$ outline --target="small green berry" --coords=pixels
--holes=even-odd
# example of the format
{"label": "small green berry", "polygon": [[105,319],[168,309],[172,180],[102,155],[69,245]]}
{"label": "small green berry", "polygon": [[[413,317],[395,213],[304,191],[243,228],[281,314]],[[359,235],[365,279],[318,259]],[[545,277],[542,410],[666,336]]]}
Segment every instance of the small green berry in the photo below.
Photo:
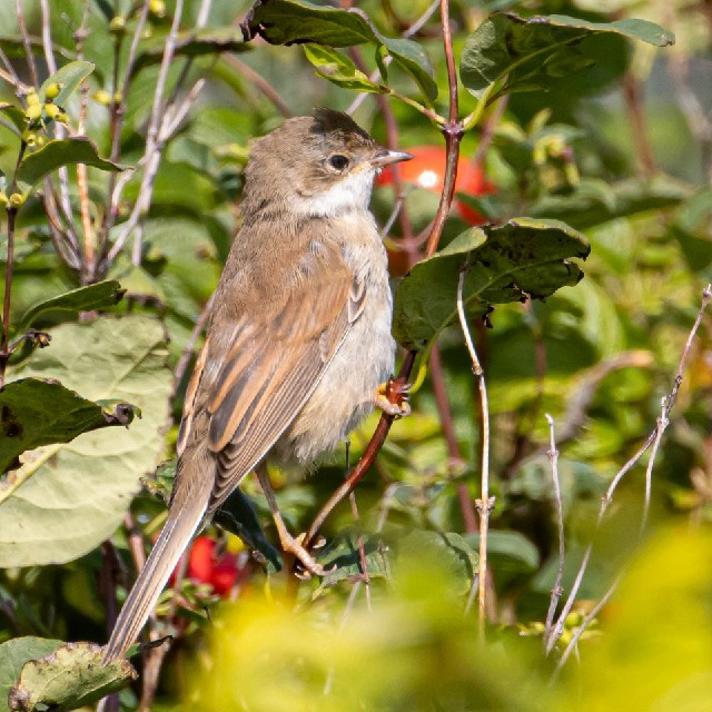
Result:
{"label": "small green berry", "polygon": [[56,119],[62,112],[60,108],[56,105],[51,103],[46,103],[44,106],[44,111],[47,117],[51,119]]}
{"label": "small green berry", "polygon": [[107,106],[111,103],[111,96],[108,91],[104,90],[105,89],[100,89],[95,92],[93,96],[94,100],[98,102],[98,103],[102,105]]}
{"label": "small green berry", "polygon": [[40,104],[29,104],[25,112],[25,115],[29,122],[33,122],[39,119],[42,112],[42,108]]}
{"label": "small green berry", "polygon": [[26,99],[28,106],[38,105],[40,104],[40,100],[38,95],[35,91],[31,91],[31,92],[27,94]]}
{"label": "small green berry", "polygon": [[19,193],[12,193],[9,198],[9,205],[14,208],[18,208],[22,206],[25,201],[24,197]]}
{"label": "small green berry", "polygon": [[122,16],[118,15],[114,16],[110,22],[109,28],[112,33],[120,34],[124,32],[126,27],[126,19]]}
{"label": "small green berry", "polygon": [[45,95],[46,99],[50,101],[54,99],[58,96],[60,92],[62,87],[59,83],[54,82],[49,85],[45,91]]}
{"label": "small green berry", "polygon": [[149,4],[149,9],[152,14],[157,17],[164,17],[166,13],[166,6],[164,0],[151,0]]}

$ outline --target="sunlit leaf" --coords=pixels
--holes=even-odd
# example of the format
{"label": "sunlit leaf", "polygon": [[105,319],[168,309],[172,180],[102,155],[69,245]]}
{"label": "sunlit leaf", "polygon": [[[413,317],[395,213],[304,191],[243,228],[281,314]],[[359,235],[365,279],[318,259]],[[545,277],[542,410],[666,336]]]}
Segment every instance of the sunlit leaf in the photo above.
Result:
{"label": "sunlit leaf", "polygon": [[44,146],[25,157],[20,165],[17,176],[18,180],[31,184],[35,184],[43,177],[63,166],[73,164],[81,163],[107,171],[121,171],[122,167],[99,156],[96,146],[86,137],[75,137],[48,141]]}
{"label": "sunlit leaf", "polygon": [[52,101],[61,107],[78,88],[82,81],[88,77],[94,70],[94,65],[89,62],[76,60],[68,63],[63,66],[56,72],[48,77],[42,85],[39,92],[41,102],[45,100],[47,88],[52,84],[58,84],[60,88],[59,94]]}
{"label": "sunlit leaf", "polygon": [[51,709],[59,712],[76,709],[92,703],[125,686],[138,676],[128,661],[123,659],[106,664],[102,660],[102,647],[92,643],[66,643],[44,657],[28,661],[22,668],[19,679],[9,694],[9,704],[11,712],[38,712],[43,709]]}
{"label": "sunlit leaf", "polygon": [[28,660],[36,659],[49,654],[55,650],[61,645],[61,641],[30,636],[25,636],[12,639],[0,644],[0,712],[8,712],[8,693],[16,682],[23,666]]}
{"label": "sunlit leaf", "polygon": [[13,474],[24,481],[0,506],[0,567],[67,562],[90,551],[114,532],[139,485],[139,476],[153,471],[163,452],[163,430],[166,425],[173,373],[166,366],[167,351],[161,323],[145,316],[126,316],[121,318],[104,317],[87,324],[64,324],[50,330],[52,345],[35,353],[10,374],[11,379],[51,376],[91,400],[112,403],[117,399],[129,402],[140,408],[142,416],[128,428],[102,429],[80,435],[69,443],[47,445],[24,454],[24,465]]}
{"label": "sunlit leaf", "polygon": [[385,46],[395,63],[399,65],[414,78],[430,101],[436,98],[437,90],[430,61],[422,48],[412,40],[387,38],[378,31],[367,16],[360,10],[345,10],[311,3],[306,0],[258,0],[252,9],[244,25],[248,37],[259,35],[272,44],[314,43],[331,47],[345,47],[368,43]]}
{"label": "sunlit leaf", "polygon": [[115,305],[122,299],[125,292],[117,280],[107,280],[78,288],[69,292],[56,296],[34,305],[28,309],[18,322],[17,330],[22,331],[34,323],[39,316],[48,312],[62,312],[75,313],[92,310],[105,309]]}
{"label": "sunlit leaf", "polygon": [[306,44],[304,48],[305,55],[309,62],[315,67],[318,74],[336,85],[365,92],[378,93],[383,93],[386,89],[369,80],[368,76],[356,68],[351,59],[331,48],[314,44]]}

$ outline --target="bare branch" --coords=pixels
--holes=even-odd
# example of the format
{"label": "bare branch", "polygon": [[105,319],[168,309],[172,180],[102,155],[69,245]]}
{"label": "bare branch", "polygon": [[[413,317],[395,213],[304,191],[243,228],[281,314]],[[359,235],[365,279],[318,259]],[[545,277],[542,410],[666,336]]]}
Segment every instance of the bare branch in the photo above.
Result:
{"label": "bare branch", "polygon": [[484,638],[487,607],[486,606],[487,578],[487,552],[489,517],[495,500],[489,496],[490,429],[490,422],[487,390],[483,371],[467,322],[463,299],[463,289],[467,266],[460,270],[457,291],[457,311],[461,328],[472,364],[472,369],[477,381],[479,396],[482,426],[481,459],[480,497],[477,501],[477,508],[479,516],[479,535],[478,593],[479,627],[480,638]]}
{"label": "bare branch", "polygon": [[[590,560],[596,535],[601,525],[605,514],[612,501],[615,490],[628,472],[637,464],[645,453],[657,443],[651,454],[652,462],[657,452],[662,435],[668,424],[670,414],[677,398],[693,343],[708,305],[712,299],[712,284],[708,284],[703,291],[700,307],[683,349],[673,383],[672,389],[664,399],[661,408],[661,414],[654,429],[636,452],[615,475],[601,500],[592,539],[585,551],[570,592],[554,627],[547,641],[546,650],[548,655],[560,637],[563,631],[565,619],[571,611]],[[649,507],[649,486],[648,479],[652,477],[652,465],[649,461],[646,473],[646,496],[645,507]],[[643,517],[647,522],[647,510]]]}
{"label": "bare branch", "polygon": [[39,87],[39,78],[30,38],[28,31],[24,14],[23,0],[16,0],[16,14],[25,53],[25,57],[32,82],[35,87]]}
{"label": "bare branch", "polygon": [[551,629],[558,604],[563,592],[562,582],[565,559],[565,537],[562,499],[558,466],[559,453],[556,446],[555,428],[554,419],[547,413],[545,417],[548,423],[550,436],[549,441],[549,449],[547,453],[551,463],[552,478],[557,517],[558,539],[558,568],[556,578],[551,592],[550,603],[546,618],[544,640],[545,644],[551,633]]}

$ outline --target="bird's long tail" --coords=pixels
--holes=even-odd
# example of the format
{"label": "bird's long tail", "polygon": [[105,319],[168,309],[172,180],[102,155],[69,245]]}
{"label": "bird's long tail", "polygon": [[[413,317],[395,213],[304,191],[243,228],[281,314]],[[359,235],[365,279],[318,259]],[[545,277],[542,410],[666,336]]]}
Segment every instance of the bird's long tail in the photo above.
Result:
{"label": "bird's long tail", "polygon": [[194,456],[183,457],[177,478],[168,518],[118,617],[104,653],[104,662],[108,663],[124,656],[129,647],[134,643],[147,620],[171,574],[200,524],[206,512],[211,493],[213,480],[212,463],[206,453],[190,453]]}

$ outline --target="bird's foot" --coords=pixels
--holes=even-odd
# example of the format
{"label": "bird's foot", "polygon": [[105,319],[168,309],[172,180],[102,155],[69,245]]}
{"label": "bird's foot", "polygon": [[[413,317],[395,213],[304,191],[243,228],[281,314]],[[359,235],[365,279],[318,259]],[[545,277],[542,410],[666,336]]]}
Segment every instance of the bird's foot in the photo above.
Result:
{"label": "bird's foot", "polygon": [[375,406],[388,415],[399,417],[405,417],[411,414],[411,408],[408,398],[409,384],[405,384],[397,379],[390,378],[387,382],[378,386],[374,400]]}
{"label": "bird's foot", "polygon": [[309,553],[303,545],[307,533],[303,533],[294,538],[288,534],[280,539],[281,546],[285,552],[294,556],[298,563],[299,570],[296,573],[297,577],[303,579],[309,579],[312,575],[322,577],[332,572],[336,568],[326,569],[316,561],[314,557]]}

